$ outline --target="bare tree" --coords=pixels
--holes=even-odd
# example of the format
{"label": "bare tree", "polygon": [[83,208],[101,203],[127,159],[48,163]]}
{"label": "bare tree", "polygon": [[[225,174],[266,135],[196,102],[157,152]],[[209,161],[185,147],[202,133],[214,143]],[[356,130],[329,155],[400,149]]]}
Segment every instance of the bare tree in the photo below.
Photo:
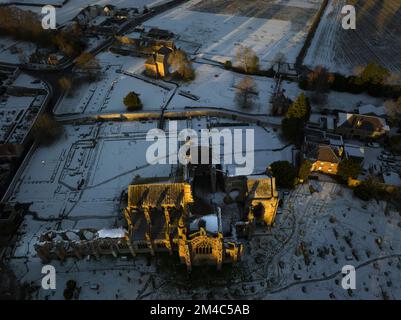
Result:
{"label": "bare tree", "polygon": [[386,112],[390,121],[394,124],[400,123],[401,115],[401,97],[399,97],[397,101],[391,100],[386,101],[384,105]]}
{"label": "bare tree", "polygon": [[76,60],[76,65],[79,72],[82,72],[86,74],[86,78],[90,81],[94,81],[98,80],[101,74],[100,70],[101,70],[99,61],[97,59],[92,53],[88,52],[83,52]]}
{"label": "bare tree", "polygon": [[58,81],[59,85],[62,90],[66,92],[67,96],[72,96],[75,92],[75,90],[78,86],[79,88],[79,80],[77,79],[73,79],[72,77],[66,76],[62,76]]}
{"label": "bare tree", "polygon": [[256,54],[251,48],[243,46],[240,46],[237,51],[236,56],[237,60],[237,64],[247,73],[251,73],[255,72],[259,70],[259,59]]}
{"label": "bare tree", "polygon": [[72,83],[71,79],[66,77],[61,77],[63,78],[60,78],[58,82],[62,90],[66,91],[70,89],[71,89],[72,85]]}
{"label": "bare tree", "polygon": [[280,72],[281,67],[285,62],[285,55],[281,52],[278,52],[273,60],[273,66],[277,65],[277,72]]}
{"label": "bare tree", "polygon": [[22,48],[18,48],[18,57],[20,64],[24,64],[27,63],[27,59],[24,51]]}
{"label": "bare tree", "polygon": [[192,65],[191,61],[188,58],[186,53],[182,50],[175,50],[170,54],[168,58],[168,62],[170,66],[174,73],[178,74],[182,79],[186,80],[190,80],[194,79],[195,74]]}
{"label": "bare tree", "polygon": [[284,95],[284,91],[282,90],[277,93],[277,94],[273,96],[271,100],[272,106],[271,115],[275,116],[279,116],[284,115],[286,114],[289,108],[292,103],[291,99],[290,99]]}
{"label": "bare tree", "polygon": [[311,97],[311,101],[319,106],[322,106],[326,104],[329,90],[331,85],[334,80],[334,76],[328,72],[327,68],[320,67],[316,67],[313,71],[309,73],[308,77],[308,81],[309,85],[314,91]]}
{"label": "bare tree", "polygon": [[251,77],[247,76],[246,75],[239,83],[237,87],[235,99],[238,106],[245,109],[251,108],[254,104],[255,100],[255,98],[258,94],[258,92],[254,81]]}
{"label": "bare tree", "polygon": [[99,68],[99,64],[98,60],[94,57],[92,53],[88,52],[84,52],[76,59],[76,63],[79,68],[84,69]]}
{"label": "bare tree", "polygon": [[42,114],[38,116],[38,117],[32,128],[32,134],[35,140],[39,143],[47,145],[50,144],[56,140],[62,135],[63,131],[63,127],[54,119],[52,115],[48,114]]}

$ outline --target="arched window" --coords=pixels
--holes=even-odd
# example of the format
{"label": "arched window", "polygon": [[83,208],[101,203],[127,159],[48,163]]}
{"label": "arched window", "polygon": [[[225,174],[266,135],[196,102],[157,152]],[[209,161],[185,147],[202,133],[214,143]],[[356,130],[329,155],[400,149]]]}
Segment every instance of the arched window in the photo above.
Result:
{"label": "arched window", "polygon": [[195,253],[201,255],[207,255],[212,254],[213,250],[212,251],[212,247],[209,243],[205,242],[201,242],[203,243],[198,244],[195,249]]}

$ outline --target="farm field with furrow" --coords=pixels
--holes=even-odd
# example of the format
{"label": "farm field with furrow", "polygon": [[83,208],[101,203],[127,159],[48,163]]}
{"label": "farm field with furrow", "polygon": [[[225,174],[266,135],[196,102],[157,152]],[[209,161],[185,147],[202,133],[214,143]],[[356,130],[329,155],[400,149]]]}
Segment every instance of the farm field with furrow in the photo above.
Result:
{"label": "farm field with furrow", "polygon": [[[320,65],[324,66],[333,71],[345,74],[351,74],[355,73],[358,67],[366,65],[370,62],[374,61],[382,65],[395,73],[401,73],[401,23],[401,0],[395,0],[378,1],[370,0],[356,0],[352,1],[342,0],[332,0],[329,4],[323,16],[315,35],[304,62],[308,67],[314,67]],[[356,30],[346,30],[342,28],[342,21],[343,15],[340,10],[347,4],[355,5],[357,18],[356,23]]]}

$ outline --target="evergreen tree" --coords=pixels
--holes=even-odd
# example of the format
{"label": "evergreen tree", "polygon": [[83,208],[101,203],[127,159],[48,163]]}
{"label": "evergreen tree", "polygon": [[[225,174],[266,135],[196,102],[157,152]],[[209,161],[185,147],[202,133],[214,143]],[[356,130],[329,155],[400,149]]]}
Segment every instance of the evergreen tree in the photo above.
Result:
{"label": "evergreen tree", "polygon": [[127,94],[127,95],[124,99],[124,103],[127,108],[128,111],[132,111],[137,110],[142,108],[142,106],[143,106],[138,94],[134,92],[131,92]]}
{"label": "evergreen tree", "polygon": [[303,131],[304,123],[301,119],[297,118],[284,118],[281,123],[282,130],[284,138],[289,141],[295,142],[299,142],[303,135]]}
{"label": "evergreen tree", "polygon": [[367,65],[362,72],[360,76],[360,81],[364,84],[382,85],[384,84],[386,79],[390,74],[389,70],[385,68],[374,62],[372,62]]}
{"label": "evergreen tree", "polygon": [[293,189],[296,183],[296,181],[297,173],[295,168],[292,164],[287,161],[276,161],[270,165],[271,170],[273,175],[276,179],[276,182],[279,187]]}
{"label": "evergreen tree", "polygon": [[373,188],[366,183],[365,182],[355,187],[355,188],[353,192],[355,196],[365,201],[369,201],[370,200],[374,197],[375,193]]}
{"label": "evergreen tree", "polygon": [[32,134],[34,138],[38,143],[48,145],[50,144],[60,137],[63,132],[63,127],[49,114],[46,113],[39,116],[33,126],[32,130]]}
{"label": "evergreen tree", "polygon": [[307,181],[310,174],[311,173],[312,163],[311,161],[306,159],[306,160],[303,161],[299,169],[298,174],[299,179],[303,180],[305,182]]}
{"label": "evergreen tree", "polygon": [[304,93],[302,92],[294,102],[289,108],[286,115],[286,118],[294,118],[301,119],[306,122],[309,118],[310,112],[310,107],[309,102]]}
{"label": "evergreen tree", "polygon": [[304,93],[301,93],[294,103],[290,106],[287,112],[286,116],[282,121],[282,128],[283,134],[286,139],[290,141],[296,142],[300,142],[303,136],[303,129],[305,124],[309,118],[310,114],[310,107],[309,102]]}
{"label": "evergreen tree", "polygon": [[349,178],[353,178],[356,179],[361,172],[362,168],[360,163],[354,160],[350,159],[345,159],[340,162],[340,163],[338,167],[338,174],[342,179],[345,182],[347,182]]}

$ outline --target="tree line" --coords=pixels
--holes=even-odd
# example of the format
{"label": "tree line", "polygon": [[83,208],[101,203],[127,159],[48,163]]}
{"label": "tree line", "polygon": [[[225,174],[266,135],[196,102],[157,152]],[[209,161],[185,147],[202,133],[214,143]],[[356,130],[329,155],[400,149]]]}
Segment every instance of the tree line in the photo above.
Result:
{"label": "tree line", "polygon": [[299,87],[304,90],[316,90],[317,87],[324,91],[331,90],[342,92],[347,92],[357,94],[366,92],[371,95],[377,97],[385,97],[395,99],[401,96],[401,79],[394,81],[394,75],[389,70],[375,62],[372,62],[363,67],[359,67],[357,71],[357,75],[346,76],[336,73],[329,73],[325,68],[318,67],[308,73],[299,83]]}
{"label": "tree line", "polygon": [[32,42],[38,45],[46,47],[54,46],[61,52],[70,57],[79,55],[85,49],[85,43],[80,40],[80,32],[79,28],[74,27],[71,31],[44,29],[42,28],[40,16],[34,12],[22,10],[14,6],[0,6],[0,35],[13,37],[14,39]]}

